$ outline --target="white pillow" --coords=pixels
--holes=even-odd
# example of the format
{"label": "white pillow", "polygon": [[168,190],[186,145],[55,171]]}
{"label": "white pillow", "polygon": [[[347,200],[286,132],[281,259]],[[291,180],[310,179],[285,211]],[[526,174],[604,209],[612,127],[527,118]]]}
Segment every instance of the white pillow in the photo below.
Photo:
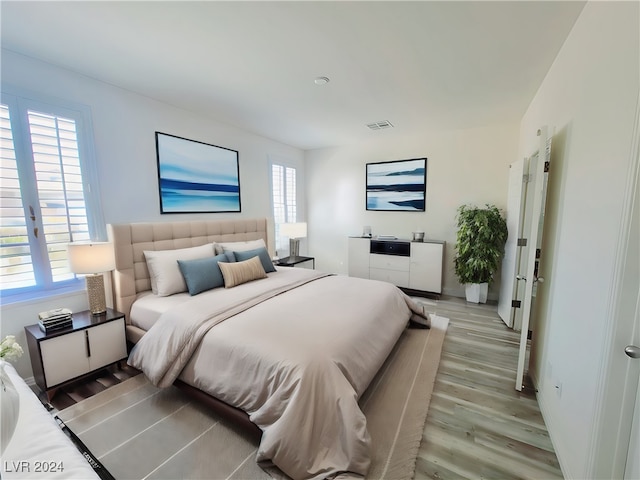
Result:
{"label": "white pillow", "polygon": [[237,251],[244,251],[251,250],[263,247],[266,248],[266,245],[263,239],[256,240],[236,242],[215,243],[216,253],[220,254],[223,253]]}
{"label": "white pillow", "polygon": [[213,242],[200,246],[173,250],[151,251],[144,251],[145,256],[150,276],[151,284],[153,293],[159,296],[166,296],[187,291],[187,286],[179,268],[178,260],[191,260],[212,257],[215,255]]}

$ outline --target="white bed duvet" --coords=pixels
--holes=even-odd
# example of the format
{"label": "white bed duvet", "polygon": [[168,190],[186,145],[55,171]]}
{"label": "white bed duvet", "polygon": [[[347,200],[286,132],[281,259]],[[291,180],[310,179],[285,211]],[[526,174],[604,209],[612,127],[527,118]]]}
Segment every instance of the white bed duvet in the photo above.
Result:
{"label": "white bed duvet", "polygon": [[332,477],[342,473],[364,476],[368,471],[370,438],[367,431],[365,418],[358,405],[358,399],[383,363],[412,316],[424,314],[423,309],[392,284],[341,276],[328,276],[304,269],[279,269],[268,277],[230,289],[216,289],[197,295],[165,312],[132,351],[129,361],[131,365],[144,371],[153,383],[168,386],[177,378],[245,411],[264,432],[256,459],[266,466],[273,464],[293,479]]}

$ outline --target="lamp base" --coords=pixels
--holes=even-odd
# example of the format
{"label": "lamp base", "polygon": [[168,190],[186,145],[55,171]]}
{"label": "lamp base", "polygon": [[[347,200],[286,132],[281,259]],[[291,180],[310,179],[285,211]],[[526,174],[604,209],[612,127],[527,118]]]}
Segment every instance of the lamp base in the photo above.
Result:
{"label": "lamp base", "polygon": [[294,258],[299,256],[299,249],[300,239],[298,238],[290,238],[290,241],[289,256]]}
{"label": "lamp base", "polygon": [[104,278],[102,274],[86,275],[87,292],[89,301],[89,309],[93,315],[99,315],[106,312],[106,305],[104,283]]}

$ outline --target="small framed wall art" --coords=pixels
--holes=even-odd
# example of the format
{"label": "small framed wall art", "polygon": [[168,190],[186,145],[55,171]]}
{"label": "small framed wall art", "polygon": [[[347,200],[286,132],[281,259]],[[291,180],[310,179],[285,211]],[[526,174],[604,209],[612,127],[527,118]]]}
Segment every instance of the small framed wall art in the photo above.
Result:
{"label": "small framed wall art", "polygon": [[418,159],[401,160],[366,164],[366,209],[376,211],[425,211],[426,195],[426,184],[427,158],[416,158]]}
{"label": "small framed wall art", "polygon": [[160,204],[161,213],[190,213],[241,212],[238,151],[159,132],[155,132],[156,142]]}

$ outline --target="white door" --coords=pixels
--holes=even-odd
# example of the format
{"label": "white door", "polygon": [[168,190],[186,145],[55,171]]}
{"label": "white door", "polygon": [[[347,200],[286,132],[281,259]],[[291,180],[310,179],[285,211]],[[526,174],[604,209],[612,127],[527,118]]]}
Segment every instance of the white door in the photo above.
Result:
{"label": "white door", "polygon": [[636,400],[634,413],[632,421],[632,427],[628,450],[624,476],[624,480],[636,480],[640,479],[640,387],[636,392]]}
{"label": "white door", "polygon": [[538,132],[539,142],[538,152],[530,158],[527,179],[527,190],[524,210],[523,235],[526,240],[526,247],[522,250],[516,290],[521,301],[521,305],[514,318],[514,328],[521,331],[515,389],[522,391],[525,366],[531,308],[534,295],[534,286],[538,279],[537,267],[539,260],[542,232],[544,199],[546,192],[546,179],[545,166],[550,159],[550,145],[546,127],[542,127]]}
{"label": "white door", "polygon": [[521,249],[518,245],[518,240],[521,236],[522,230],[524,198],[526,194],[525,184],[525,170],[528,170],[529,159],[525,158],[515,162],[510,166],[509,175],[507,207],[507,218],[508,236],[505,247],[505,251],[501,271],[501,282],[498,306],[498,314],[508,327],[513,328],[514,310],[512,303],[516,286],[517,269]]}

